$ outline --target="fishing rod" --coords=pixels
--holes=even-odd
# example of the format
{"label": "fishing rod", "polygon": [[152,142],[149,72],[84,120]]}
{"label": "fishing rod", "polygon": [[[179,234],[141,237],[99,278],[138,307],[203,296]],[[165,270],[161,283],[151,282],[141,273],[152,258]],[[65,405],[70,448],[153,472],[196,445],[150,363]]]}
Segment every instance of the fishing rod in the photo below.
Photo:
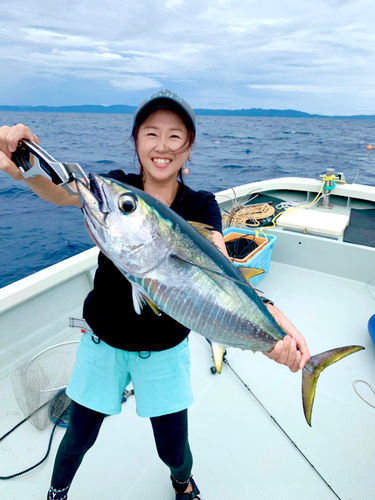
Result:
{"label": "fishing rod", "polygon": [[[298,446],[270,412],[267,409],[255,394],[249,386],[240,376],[234,369],[230,364],[226,356],[226,351],[224,351],[223,357],[223,361],[237,378],[244,386],[253,397],[287,438],[290,442],[304,458],[310,466],[335,496],[338,500],[342,500],[342,499],[317,469],[309,459]],[[215,373],[215,370],[211,369],[212,373]]]}

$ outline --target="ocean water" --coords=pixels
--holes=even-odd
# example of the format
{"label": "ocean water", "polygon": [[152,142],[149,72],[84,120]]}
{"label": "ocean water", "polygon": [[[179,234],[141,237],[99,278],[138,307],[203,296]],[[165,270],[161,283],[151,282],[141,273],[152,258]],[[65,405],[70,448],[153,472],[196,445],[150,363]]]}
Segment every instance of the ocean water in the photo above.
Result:
{"label": "ocean water", "polygon": [[[375,122],[370,120],[321,119],[248,117],[208,117],[198,116],[197,121],[198,133],[191,157],[186,183],[194,189],[204,189],[214,192],[245,183],[277,177],[297,176],[318,178],[329,167],[334,167],[337,172],[344,172],[348,183],[354,182],[359,167],[357,183],[375,185],[375,151],[369,153],[365,146],[374,145]],[[81,211],[72,207],[56,207],[38,198],[21,182],[15,182],[0,171],[0,288],[85,250],[93,246],[86,232]],[[42,147],[58,160],[80,163],[87,173],[98,173],[116,169],[123,169],[127,172],[137,172],[133,143],[129,138],[131,127],[131,115],[60,113],[16,113],[0,112],[0,126],[24,123],[39,137]]]}

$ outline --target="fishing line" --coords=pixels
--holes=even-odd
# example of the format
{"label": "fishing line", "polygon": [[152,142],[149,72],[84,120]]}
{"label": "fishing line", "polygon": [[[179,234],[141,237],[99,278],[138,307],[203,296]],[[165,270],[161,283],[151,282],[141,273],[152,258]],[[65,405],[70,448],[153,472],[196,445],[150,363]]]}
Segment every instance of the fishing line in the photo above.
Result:
{"label": "fishing line", "polygon": [[370,145],[368,145],[366,149],[367,149],[367,153],[365,157],[359,162],[357,169],[356,175],[352,183],[352,184],[356,184],[355,183],[358,177],[361,164],[366,160],[370,153],[372,149],[372,146]]}
{"label": "fishing line", "polygon": [[374,405],[365,399],[358,391],[356,387],[356,384],[359,383],[363,383],[369,387],[374,394],[375,394],[375,392],[372,386],[367,382],[363,380],[359,379],[360,380],[356,380],[352,383],[354,390],[359,397],[367,404],[373,408],[375,408],[375,405]]}
{"label": "fishing line", "polygon": [[342,500],[339,496],[325,479],[298,446],[281,426],[278,422],[275,417],[273,417],[247,384],[244,381],[232,367],[226,357],[224,355],[223,361],[230,369],[233,373],[249,392],[273,421],[288,439],[299,452],[321,479],[336,497],[337,499]]}

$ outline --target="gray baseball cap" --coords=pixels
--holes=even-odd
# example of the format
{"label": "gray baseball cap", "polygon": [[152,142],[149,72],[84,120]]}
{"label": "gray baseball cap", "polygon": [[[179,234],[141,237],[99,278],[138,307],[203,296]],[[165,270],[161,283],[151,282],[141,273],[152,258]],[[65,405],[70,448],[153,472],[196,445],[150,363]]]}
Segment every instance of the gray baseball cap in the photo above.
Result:
{"label": "gray baseball cap", "polygon": [[169,109],[177,113],[182,118],[186,125],[190,125],[196,134],[195,114],[193,110],[186,101],[177,94],[167,89],[163,89],[153,94],[142,102],[137,108],[133,116],[132,134],[134,133],[135,127],[140,125],[150,113],[160,108]]}

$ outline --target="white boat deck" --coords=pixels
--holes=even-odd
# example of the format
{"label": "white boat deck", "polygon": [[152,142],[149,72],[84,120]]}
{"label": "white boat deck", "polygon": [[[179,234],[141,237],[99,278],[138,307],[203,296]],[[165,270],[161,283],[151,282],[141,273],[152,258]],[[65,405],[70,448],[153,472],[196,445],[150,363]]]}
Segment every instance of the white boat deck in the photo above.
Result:
{"label": "white boat deck", "polygon": [[[227,358],[230,364],[286,432],[311,463],[305,459],[228,367],[224,365],[222,374],[211,375],[210,368],[212,362],[208,343],[197,334],[191,334],[192,382],[196,399],[190,411],[190,439],[195,462],[194,473],[205,500],[287,500],[329,500],[337,498],[313,468],[314,467],[342,500],[372,500],[375,489],[374,422],[375,411],[358,397],[351,384],[354,380],[363,379],[375,387],[374,348],[367,332],[367,322],[375,309],[372,289],[365,283],[273,262],[269,273],[258,286],[279,305],[306,337],[311,354],[348,344],[361,344],[367,349],[352,355],[329,368],[323,373],[318,383],[311,428],[307,425],[303,416],[300,391],[301,375],[292,373],[261,355],[229,348]],[[73,500],[105,500],[111,498],[121,500],[174,499],[167,468],[158,460],[148,419],[136,417],[134,397],[123,404],[121,415],[106,418],[97,442],[87,455],[74,481],[69,497]],[[34,464],[45,455],[52,426],[40,432],[29,423],[25,423],[0,443],[0,476],[10,475]],[[0,500],[44,499],[48,488],[55,452],[65,430],[58,426],[50,455],[40,467],[20,477],[0,482]],[[1,380],[0,435],[24,418],[15,401],[9,378]],[[366,386],[357,386],[363,395],[375,403],[375,398]],[[73,339],[80,335],[74,330]]]}

